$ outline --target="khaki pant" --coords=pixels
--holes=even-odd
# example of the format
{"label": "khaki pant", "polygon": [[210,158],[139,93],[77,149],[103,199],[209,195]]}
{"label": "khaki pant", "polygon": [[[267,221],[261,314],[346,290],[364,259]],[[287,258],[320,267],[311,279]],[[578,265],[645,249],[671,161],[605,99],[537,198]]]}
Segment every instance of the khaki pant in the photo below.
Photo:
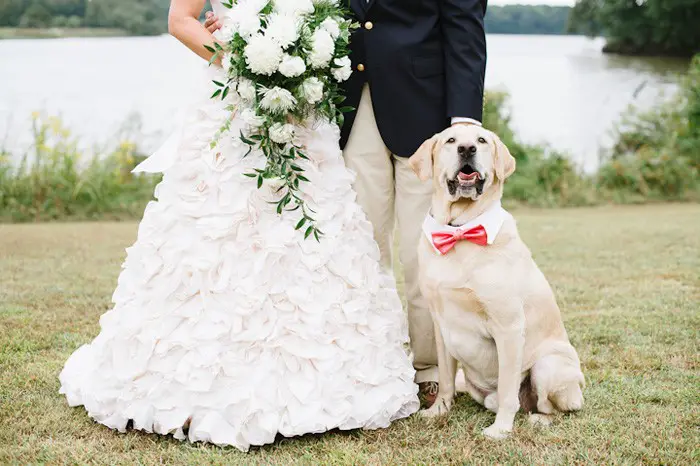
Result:
{"label": "khaki pant", "polygon": [[411,347],[414,359],[414,366],[417,371],[416,382],[437,381],[437,357],[433,323],[426,301],[421,294],[418,283],[417,245],[421,234],[424,217],[429,210],[432,190],[431,183],[422,183],[410,167],[407,159],[394,156],[385,146],[376,124],[369,88],[365,85],[355,121],[344,154],[346,165],[358,175],[354,186],[359,202],[373,226],[375,239],[381,251],[381,265],[387,270],[391,270],[394,229],[398,226],[399,257],[405,273],[407,307]]}

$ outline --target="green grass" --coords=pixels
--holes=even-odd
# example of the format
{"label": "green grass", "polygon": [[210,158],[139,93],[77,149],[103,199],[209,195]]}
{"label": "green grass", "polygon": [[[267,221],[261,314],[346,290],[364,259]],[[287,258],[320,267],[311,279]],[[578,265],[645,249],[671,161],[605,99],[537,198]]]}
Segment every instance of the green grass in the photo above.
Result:
{"label": "green grass", "polygon": [[0,40],[5,39],[31,39],[54,38],[79,37],[120,37],[130,35],[127,31],[120,29],[106,28],[30,28],[0,27]]}
{"label": "green grass", "polygon": [[494,417],[463,395],[449,417],[431,423],[415,417],[378,432],[337,433],[287,440],[244,454],[234,449],[179,442],[168,438],[136,432],[121,435],[91,421],[82,409],[70,409],[59,392],[58,373],[71,352],[98,334],[98,317],[107,310],[125,248],[135,239],[136,223],[88,223],[0,225],[0,464],[156,464],[478,464],[697,464],[700,460],[700,378],[699,374],[700,286],[700,204],[515,211],[523,236],[557,292],[571,340],[579,352],[587,378],[586,407],[578,414],[559,417],[551,428],[531,427],[519,414],[513,438],[496,444],[478,434]]}

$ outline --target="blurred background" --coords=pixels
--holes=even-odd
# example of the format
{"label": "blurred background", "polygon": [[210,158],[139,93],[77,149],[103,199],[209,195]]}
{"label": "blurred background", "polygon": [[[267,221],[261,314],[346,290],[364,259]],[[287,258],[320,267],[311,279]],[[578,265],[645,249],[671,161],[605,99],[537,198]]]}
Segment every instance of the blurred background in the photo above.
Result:
{"label": "blurred background", "polygon": [[[513,201],[539,205],[579,205],[612,201],[637,202],[650,199],[689,199],[697,195],[698,144],[698,63],[691,67],[691,58],[700,48],[700,0],[540,0],[539,4],[520,4],[507,0],[490,0],[486,23],[488,36],[487,125],[502,134],[522,163],[508,196]],[[169,0],[0,0],[0,220],[33,220],[47,218],[139,215],[156,179],[131,177],[128,169],[163,142],[194,87],[202,84],[203,63],[166,33]],[[61,171],[63,181],[51,177]]]}

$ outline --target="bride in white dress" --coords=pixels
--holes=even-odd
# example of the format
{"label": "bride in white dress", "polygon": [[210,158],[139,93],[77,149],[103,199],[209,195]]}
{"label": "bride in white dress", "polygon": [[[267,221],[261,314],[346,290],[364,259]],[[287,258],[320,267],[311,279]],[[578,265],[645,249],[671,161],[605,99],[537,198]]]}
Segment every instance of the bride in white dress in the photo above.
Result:
{"label": "bride in white dress", "polygon": [[[405,318],[393,278],[380,271],[378,250],[369,224],[357,203],[351,185],[354,176],[345,168],[338,144],[339,130],[335,124],[320,121],[300,135],[310,160],[302,162],[308,182],[301,186],[306,203],[315,210],[317,225],[324,234],[319,241],[304,238],[304,231],[294,230],[299,216],[276,213],[274,182],[261,187],[243,174],[265,165],[264,156],[256,151],[245,157],[249,147],[232,137],[212,148],[211,141],[230,113],[221,101],[208,99],[211,89],[204,81],[202,100],[189,111],[183,125],[163,148],[139,167],[139,171],[161,171],[165,174],[144,214],[135,244],[130,248],[113,297],[114,308],[101,316],[99,336],[73,353],[60,375],[61,390],[72,407],[82,405],[95,421],[122,432],[128,427],[248,450],[250,446],[272,443],[278,434],[288,437],[334,429],[382,428],[417,411],[419,405],[412,364],[405,350],[407,335]],[[205,0],[174,0],[171,12],[173,34],[205,59],[212,56],[198,44],[211,43],[212,37],[196,20]],[[238,134],[246,123],[234,116],[230,134]],[[211,1],[218,16],[231,14],[218,0]],[[215,65],[209,73],[223,73]]]}

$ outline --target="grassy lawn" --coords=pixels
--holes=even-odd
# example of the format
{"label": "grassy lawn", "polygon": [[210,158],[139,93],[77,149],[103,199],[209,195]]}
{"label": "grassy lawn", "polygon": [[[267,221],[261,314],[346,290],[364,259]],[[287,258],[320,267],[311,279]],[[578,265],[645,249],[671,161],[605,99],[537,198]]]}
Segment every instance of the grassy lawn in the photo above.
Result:
{"label": "grassy lawn", "polygon": [[130,35],[122,29],[104,28],[25,28],[3,27],[0,30],[0,40],[5,39],[63,38],[70,37],[116,37]]}
{"label": "grassy lawn", "polygon": [[658,205],[641,207],[612,207],[570,210],[515,210],[524,238],[556,290],[572,342],[579,351],[587,378],[586,406],[580,414],[559,417],[551,428],[530,427],[522,415],[517,418],[515,436],[498,444],[480,437],[479,432],[493,421],[493,416],[462,395],[450,417],[429,423],[414,417],[382,431],[337,433],[287,440],[244,454],[230,448],[182,443],[169,438],[135,432],[120,435],[92,422],[82,409],[70,409],[60,394],[57,375],[69,354],[98,333],[98,317],[108,309],[125,248],[135,239],[136,223],[0,225],[0,456],[0,464],[56,463],[145,464],[252,464],[495,464],[698,464],[700,460],[700,359],[699,355],[700,307],[700,205]]}

